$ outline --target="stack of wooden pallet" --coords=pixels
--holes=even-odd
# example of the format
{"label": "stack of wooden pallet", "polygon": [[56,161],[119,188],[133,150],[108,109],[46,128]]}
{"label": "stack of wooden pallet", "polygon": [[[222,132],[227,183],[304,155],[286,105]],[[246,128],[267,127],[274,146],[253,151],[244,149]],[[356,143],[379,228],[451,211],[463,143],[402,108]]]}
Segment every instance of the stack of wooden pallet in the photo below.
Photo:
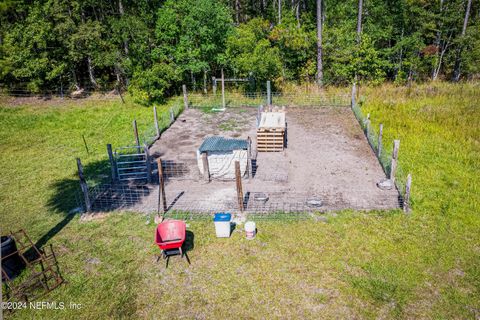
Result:
{"label": "stack of wooden pallet", "polygon": [[261,112],[261,120],[259,121],[259,125],[257,129],[257,152],[276,152],[283,151],[285,147],[286,119],[285,121],[285,112]]}

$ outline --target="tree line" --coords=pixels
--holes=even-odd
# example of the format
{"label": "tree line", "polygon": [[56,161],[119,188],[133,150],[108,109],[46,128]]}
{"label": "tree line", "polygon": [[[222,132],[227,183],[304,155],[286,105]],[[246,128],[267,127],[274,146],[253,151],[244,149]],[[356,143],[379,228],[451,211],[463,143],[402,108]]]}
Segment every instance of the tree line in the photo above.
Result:
{"label": "tree line", "polygon": [[316,81],[319,85],[342,85],[356,81],[374,83],[386,81],[404,82],[443,79],[453,81],[478,78],[480,71],[480,2],[471,0],[174,0],[41,0],[37,1],[5,0],[0,3],[0,82],[4,89],[12,91],[18,90],[39,93],[50,91],[101,90],[119,89],[128,91],[139,100],[150,101],[160,100],[176,92],[182,83],[188,83],[190,88],[201,89],[210,85],[212,76],[219,76],[221,68],[230,76],[256,79],[258,84],[267,79],[280,83],[285,81],[308,82]]}

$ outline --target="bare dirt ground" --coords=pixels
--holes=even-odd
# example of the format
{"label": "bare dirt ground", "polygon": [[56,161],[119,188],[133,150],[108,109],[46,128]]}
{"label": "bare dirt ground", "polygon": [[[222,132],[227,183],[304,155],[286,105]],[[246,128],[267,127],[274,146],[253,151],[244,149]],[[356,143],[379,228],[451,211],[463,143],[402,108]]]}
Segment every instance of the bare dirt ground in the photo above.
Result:
{"label": "bare dirt ground", "polygon": [[[353,114],[349,108],[339,107],[304,108],[292,107],[287,109],[288,137],[288,145],[284,152],[268,153],[256,153],[256,108],[237,108],[218,113],[207,113],[194,109],[186,110],[150,149],[154,158],[161,157],[166,165],[165,172],[167,176],[166,185],[167,202],[171,210],[185,210],[211,212],[226,211],[237,212],[238,208],[234,181],[219,181],[205,182],[200,175],[196,160],[196,151],[207,136],[216,135],[246,139],[249,136],[252,140],[252,152],[257,165],[253,179],[243,178],[244,201],[247,211],[260,212],[318,210],[322,211],[348,209],[349,208],[363,210],[399,208],[398,194],[396,190],[384,191],[375,186],[385,175]],[[144,198],[134,209],[149,212],[156,211],[158,203],[158,186],[153,186],[149,196]],[[269,198],[266,202],[255,200],[255,195],[260,193],[267,194]],[[321,206],[312,206],[310,200],[321,200]]]}

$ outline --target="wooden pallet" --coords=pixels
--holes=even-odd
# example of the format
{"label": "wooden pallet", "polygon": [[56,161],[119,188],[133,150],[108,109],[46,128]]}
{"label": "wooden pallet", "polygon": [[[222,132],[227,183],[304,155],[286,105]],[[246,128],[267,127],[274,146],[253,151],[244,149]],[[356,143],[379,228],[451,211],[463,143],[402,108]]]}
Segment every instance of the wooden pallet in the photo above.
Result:
{"label": "wooden pallet", "polygon": [[284,150],[284,130],[271,130],[259,129],[257,132],[257,151],[262,152],[278,152]]}

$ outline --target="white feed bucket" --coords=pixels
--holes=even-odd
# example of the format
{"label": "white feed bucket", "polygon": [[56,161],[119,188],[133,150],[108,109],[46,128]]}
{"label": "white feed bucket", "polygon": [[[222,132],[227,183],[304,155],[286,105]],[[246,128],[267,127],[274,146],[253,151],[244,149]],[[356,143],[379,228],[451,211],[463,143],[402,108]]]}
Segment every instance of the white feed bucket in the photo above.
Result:
{"label": "white feed bucket", "polygon": [[256,231],[256,227],[255,222],[251,221],[249,221],[245,223],[246,238],[248,239],[252,239],[255,237]]}

